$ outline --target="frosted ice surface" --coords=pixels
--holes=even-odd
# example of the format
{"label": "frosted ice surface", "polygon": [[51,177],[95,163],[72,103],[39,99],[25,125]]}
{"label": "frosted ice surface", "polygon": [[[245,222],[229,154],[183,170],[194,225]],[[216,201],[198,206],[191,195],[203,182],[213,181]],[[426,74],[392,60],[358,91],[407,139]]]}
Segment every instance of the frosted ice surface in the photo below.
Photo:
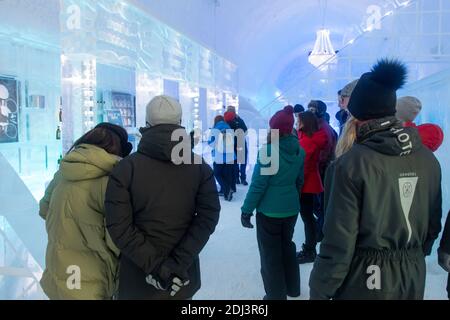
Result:
{"label": "frosted ice surface", "polygon": [[37,202],[23,182],[5,158],[0,154],[0,216],[4,216],[17,234],[26,247],[40,265],[43,265],[45,260],[45,251],[47,238],[44,220],[39,217],[39,211]]}
{"label": "frosted ice surface", "polygon": [[0,216],[0,300],[13,299],[40,299],[47,299],[39,285],[39,281],[42,276],[42,269],[24,245],[5,217]]}

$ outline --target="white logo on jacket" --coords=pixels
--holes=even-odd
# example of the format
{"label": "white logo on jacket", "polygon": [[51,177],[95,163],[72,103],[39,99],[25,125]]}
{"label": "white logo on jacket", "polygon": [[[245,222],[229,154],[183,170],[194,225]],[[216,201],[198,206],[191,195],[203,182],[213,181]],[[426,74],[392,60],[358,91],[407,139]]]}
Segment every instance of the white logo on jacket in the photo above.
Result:
{"label": "white logo on jacket", "polygon": [[75,265],[72,265],[67,267],[66,273],[70,275],[67,279],[66,284],[67,288],[70,290],[81,290],[81,271],[80,267]]}

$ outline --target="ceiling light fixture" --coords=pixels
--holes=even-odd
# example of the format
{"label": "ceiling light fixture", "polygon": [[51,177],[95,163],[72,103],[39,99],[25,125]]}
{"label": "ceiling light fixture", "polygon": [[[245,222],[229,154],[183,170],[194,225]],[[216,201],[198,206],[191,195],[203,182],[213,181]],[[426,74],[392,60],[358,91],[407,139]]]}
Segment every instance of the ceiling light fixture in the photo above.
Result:
{"label": "ceiling light fixture", "polygon": [[317,68],[326,69],[328,64],[337,62],[336,56],[336,52],[334,49],[330,39],[330,30],[326,29],[319,29],[317,33],[316,41],[313,50],[309,56],[308,61]]}
{"label": "ceiling light fixture", "polygon": [[330,63],[337,63],[336,54],[337,53],[334,49],[330,39],[330,30],[325,28],[325,22],[327,7],[327,0],[319,0],[319,4],[322,17],[322,28],[317,31],[316,35],[316,39],[313,50],[310,53],[308,59],[309,63],[323,71],[327,70]]}

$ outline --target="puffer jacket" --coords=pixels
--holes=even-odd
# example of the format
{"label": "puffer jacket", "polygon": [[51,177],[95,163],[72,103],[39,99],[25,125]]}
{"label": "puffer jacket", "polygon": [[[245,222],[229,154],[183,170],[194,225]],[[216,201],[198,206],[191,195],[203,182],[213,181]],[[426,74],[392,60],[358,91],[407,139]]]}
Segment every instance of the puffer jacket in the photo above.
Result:
{"label": "puffer jacket", "polygon": [[[45,219],[48,236],[48,244],[46,254],[46,267],[40,283],[47,296],[51,299],[80,299],[84,300],[99,299],[111,299],[115,293],[117,288],[119,251],[112,242],[106,229],[104,213],[104,197],[109,175],[120,158],[92,145],[83,144],[65,156],[61,163],[60,168],[49,185],[43,198],[40,202],[40,216]],[[77,276],[79,270],[80,285],[78,290],[77,283]]]}
{"label": "puffer jacket", "polygon": [[334,159],[335,151],[337,143],[337,137],[335,132],[333,128],[323,119],[319,119],[319,130],[317,134],[321,135],[325,138],[327,142],[325,148],[320,152],[319,161],[319,169],[322,176],[328,166]]}
{"label": "puffer jacket", "polygon": [[303,193],[318,194],[324,191],[323,187],[323,183],[320,175],[319,166],[319,160],[320,154],[327,146],[327,140],[326,136],[317,132],[310,137],[305,134],[301,131],[298,132],[299,141],[301,146],[304,150],[306,155],[305,159],[304,170],[304,183],[301,192]]}
{"label": "puffer jacket", "polygon": [[416,129],[404,127],[393,117],[366,122],[359,130],[357,142],[348,152],[334,162],[327,173],[325,187],[326,210],[323,241],[310,278],[311,299],[423,299],[425,284],[425,255],[430,254],[432,246],[441,229],[442,202],[440,165],[432,152],[423,146]]}
{"label": "puffer jacket", "polygon": [[[181,126],[163,124],[141,130],[142,136],[137,152],[122,160],[114,170],[109,181],[105,198],[107,227],[114,242],[121,251],[119,286],[118,299],[158,300],[175,299],[189,299],[200,289],[201,285],[199,254],[214,231],[219,219],[220,202],[212,169],[202,158],[192,153],[190,138]],[[147,275],[160,276],[163,270],[170,274],[190,280],[190,284],[184,287],[173,298],[168,290],[159,290],[146,282]],[[177,132],[182,133],[186,145],[178,141],[172,141],[173,134]],[[187,157],[185,163],[180,163],[172,156],[176,154]]]}
{"label": "puffer jacket", "polygon": [[224,121],[219,121],[214,127],[210,138],[208,142],[212,149],[212,156],[214,163],[219,164],[233,164],[236,159],[234,143],[234,134],[229,125]]}
{"label": "puffer jacket", "polygon": [[[243,205],[241,209],[243,213],[251,214],[255,210],[267,216],[275,218],[284,218],[296,215],[300,212],[299,193],[303,184],[305,151],[300,147],[297,136],[290,135],[289,136],[281,137],[278,144],[272,143],[263,146],[258,155],[258,160],[254,170],[251,183]],[[278,156],[278,168],[276,160]]]}

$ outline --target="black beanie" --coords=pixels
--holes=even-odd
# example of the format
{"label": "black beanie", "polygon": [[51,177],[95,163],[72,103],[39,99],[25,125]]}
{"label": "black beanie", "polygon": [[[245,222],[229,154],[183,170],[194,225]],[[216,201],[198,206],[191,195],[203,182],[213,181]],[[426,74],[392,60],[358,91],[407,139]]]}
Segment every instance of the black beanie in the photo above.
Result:
{"label": "black beanie", "polygon": [[407,68],[402,62],[395,60],[381,59],[372,68],[371,72],[363,74],[352,93],[348,106],[348,109],[355,118],[362,121],[381,118],[389,116],[395,116],[397,99],[396,92],[399,89],[405,84],[407,75]]}
{"label": "black beanie", "polygon": [[304,107],[300,104],[296,104],[294,107],[294,113],[300,113],[305,111]]}
{"label": "black beanie", "polygon": [[316,110],[315,112],[316,116],[320,119],[322,119],[324,118],[327,111],[327,106],[323,101],[319,100],[311,100],[309,104],[308,105],[308,109],[313,108],[317,109]]}

